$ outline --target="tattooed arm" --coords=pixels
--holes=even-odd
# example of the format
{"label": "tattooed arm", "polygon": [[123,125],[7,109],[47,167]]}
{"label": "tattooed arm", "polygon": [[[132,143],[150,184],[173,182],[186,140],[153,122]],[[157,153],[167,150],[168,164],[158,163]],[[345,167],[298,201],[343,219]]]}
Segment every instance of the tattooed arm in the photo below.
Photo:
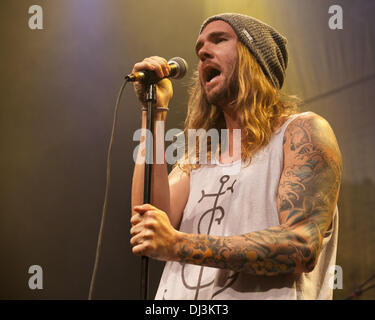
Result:
{"label": "tattooed arm", "polygon": [[[171,241],[164,241],[161,246],[171,248],[162,253],[155,244],[148,253],[146,248],[143,253],[162,260],[171,260],[212,267],[230,269],[236,271],[242,271],[258,275],[273,275],[291,273],[309,272],[313,269],[317,261],[320,251],[324,234],[330,227],[338,196],[341,174],[341,158],[335,137],[328,123],[320,117],[314,114],[299,117],[290,123],[285,133],[284,140],[284,166],[279,185],[278,194],[278,209],[280,220],[280,225],[272,228],[242,235],[222,237],[199,234],[189,234],[178,232],[167,233],[167,229],[160,232],[170,237]],[[157,216],[155,209],[152,216]]]}
{"label": "tattooed arm", "polygon": [[314,114],[299,117],[290,123],[285,133],[284,140],[284,166],[280,181],[278,192],[278,208],[280,220],[280,226],[238,236],[222,237],[216,237],[204,235],[184,235],[181,241],[181,248],[180,259],[185,262],[209,266],[249,272],[253,274],[272,275],[287,273],[309,272],[313,269],[318,258],[324,234],[330,226],[337,200],[341,175],[341,158],[335,137],[328,123],[323,119]]}

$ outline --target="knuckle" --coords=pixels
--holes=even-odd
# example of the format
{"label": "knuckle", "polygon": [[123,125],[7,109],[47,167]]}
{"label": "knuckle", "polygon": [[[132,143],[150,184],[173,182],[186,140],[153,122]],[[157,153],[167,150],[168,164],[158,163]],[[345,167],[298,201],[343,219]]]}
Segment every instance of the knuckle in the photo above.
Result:
{"label": "knuckle", "polygon": [[144,68],[149,69],[154,67],[154,66],[152,62],[153,61],[148,58],[146,58],[142,63],[142,69],[146,69]]}
{"label": "knuckle", "polygon": [[146,211],[144,215],[148,217],[153,217],[154,215],[154,211],[153,210],[150,210]]}
{"label": "knuckle", "polygon": [[136,255],[141,255],[142,252],[138,249],[140,248],[133,247],[132,249],[132,253]]}
{"label": "knuckle", "polygon": [[145,224],[145,228],[146,227],[150,229],[155,229],[156,225],[156,222],[153,220],[149,220],[151,221],[147,221]]}
{"label": "knuckle", "polygon": [[156,69],[155,68],[155,65],[151,64],[153,63],[148,62],[147,64],[146,62],[146,68],[152,70]]}
{"label": "knuckle", "polygon": [[130,220],[131,224],[134,225],[135,225],[139,222],[140,218],[139,214],[137,214],[133,216],[132,217]]}
{"label": "knuckle", "polygon": [[134,64],[132,72],[137,71],[138,71],[140,67],[140,66],[143,64],[139,62],[135,64]]}
{"label": "knuckle", "polygon": [[136,235],[138,233],[137,229],[133,227],[133,228],[130,229],[130,234],[132,235]]}
{"label": "knuckle", "polygon": [[154,235],[154,232],[150,231],[146,232],[145,231],[144,238],[148,240],[149,240],[153,239]]}
{"label": "knuckle", "polygon": [[154,249],[154,247],[152,241],[148,240],[144,242],[144,250],[146,251],[150,251]]}

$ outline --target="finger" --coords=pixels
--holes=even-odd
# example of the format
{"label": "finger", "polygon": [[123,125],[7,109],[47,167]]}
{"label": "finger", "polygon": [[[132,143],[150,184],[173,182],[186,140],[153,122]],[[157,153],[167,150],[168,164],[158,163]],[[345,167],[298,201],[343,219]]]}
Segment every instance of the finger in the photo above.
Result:
{"label": "finger", "polygon": [[138,224],[138,225],[134,226],[130,229],[130,233],[133,237],[134,236],[138,234],[142,231],[143,228]]}
{"label": "finger", "polygon": [[138,213],[136,214],[135,214],[131,217],[130,221],[132,225],[135,225],[141,222],[142,220],[142,216]]}
{"label": "finger", "polygon": [[139,213],[143,222],[146,222],[154,220],[157,217],[159,210],[156,210],[152,209],[150,210],[144,211],[140,213]]}
{"label": "finger", "polygon": [[146,58],[145,61],[149,63],[152,67],[150,70],[154,71],[159,78],[163,78],[164,76],[163,69],[162,71],[161,63],[157,60],[153,58]]}
{"label": "finger", "polygon": [[133,87],[137,97],[141,102],[143,106],[147,106],[146,95],[144,84],[137,81],[132,83],[133,85]]}
{"label": "finger", "polygon": [[133,207],[134,211],[139,212],[137,213],[143,214],[145,212],[149,210],[156,210],[158,209],[150,204],[141,204],[143,205],[138,205]]}
{"label": "finger", "polygon": [[133,207],[133,209],[137,211],[138,212],[143,212],[149,210],[157,210],[157,208],[153,206],[154,205],[147,203],[143,203],[145,204],[140,204]]}
{"label": "finger", "polygon": [[162,67],[161,68],[163,73],[163,77],[165,77],[169,76],[170,72],[170,67],[167,60],[164,58],[156,56],[150,57],[159,63],[158,64]]}
{"label": "finger", "polygon": [[132,253],[136,255],[144,256],[145,255],[144,253],[146,249],[144,245],[142,244],[138,244],[140,245],[136,245],[132,247]]}
{"label": "finger", "polygon": [[133,68],[132,73],[144,70],[148,70],[153,71],[157,74],[158,77],[163,78],[169,76],[170,71],[170,67],[167,60],[161,57],[156,56],[152,56],[152,57],[145,58],[144,60],[135,64]]}
{"label": "finger", "polygon": [[162,68],[164,73],[164,77],[168,77],[170,74],[170,67],[167,61],[164,61],[166,62],[162,64]]}
{"label": "finger", "polygon": [[132,237],[131,236],[130,242],[131,246],[135,246],[141,244],[143,241],[143,237],[142,233],[139,233],[137,234]]}
{"label": "finger", "polygon": [[[157,228],[158,223],[156,219],[152,218],[152,215],[156,214],[153,212],[147,211],[145,214],[146,218],[142,225],[145,230],[154,230]],[[145,231],[147,232],[149,231]],[[149,216],[146,216],[147,215]]]}
{"label": "finger", "polygon": [[133,254],[145,256],[148,256],[149,254],[150,249],[150,245],[149,241],[145,241],[132,247],[132,250]]}
{"label": "finger", "polygon": [[147,61],[146,59],[141,62],[136,63],[133,68],[132,73],[137,72],[143,70],[148,70],[152,71],[155,70],[156,66],[149,61]]}

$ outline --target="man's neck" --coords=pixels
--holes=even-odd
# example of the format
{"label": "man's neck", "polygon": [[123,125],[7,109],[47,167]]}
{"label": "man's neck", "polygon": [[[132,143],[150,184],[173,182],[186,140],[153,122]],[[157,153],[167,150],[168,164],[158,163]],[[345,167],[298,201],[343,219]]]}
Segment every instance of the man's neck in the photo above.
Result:
{"label": "man's neck", "polygon": [[241,129],[240,122],[237,113],[230,107],[232,106],[228,106],[224,108],[222,108],[226,124],[226,128],[231,131],[234,129]]}

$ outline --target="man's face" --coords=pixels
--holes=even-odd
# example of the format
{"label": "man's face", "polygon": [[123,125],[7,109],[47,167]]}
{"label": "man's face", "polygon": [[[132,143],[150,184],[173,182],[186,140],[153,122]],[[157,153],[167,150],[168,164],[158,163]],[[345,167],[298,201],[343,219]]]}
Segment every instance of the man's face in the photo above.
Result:
{"label": "man's face", "polygon": [[231,90],[233,75],[235,71],[238,59],[237,42],[238,37],[230,25],[223,21],[217,20],[208,24],[198,38],[196,46],[196,53],[200,61],[198,65],[199,77],[208,101],[211,104],[224,107],[233,100],[229,93]]}

